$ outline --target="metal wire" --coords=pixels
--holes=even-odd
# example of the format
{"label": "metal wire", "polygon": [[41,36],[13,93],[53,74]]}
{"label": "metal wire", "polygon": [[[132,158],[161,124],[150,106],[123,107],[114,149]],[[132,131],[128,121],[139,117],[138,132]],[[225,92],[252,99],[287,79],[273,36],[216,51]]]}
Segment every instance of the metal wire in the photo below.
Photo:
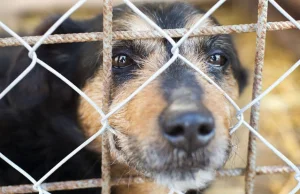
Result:
{"label": "metal wire", "polygon": [[[57,34],[48,36],[42,44],[54,44],[65,43],[82,42],[86,42],[103,41],[104,32],[94,32],[92,33],[84,33],[62,34]],[[251,23],[253,24],[245,24],[235,25],[221,26],[209,27],[201,28],[195,31],[190,35],[191,37],[207,35],[225,34],[240,33],[245,33],[256,32],[257,28],[257,24]],[[161,38],[165,38],[161,34],[156,31],[117,31],[112,33],[112,38],[115,40],[129,40],[138,39]],[[276,31],[294,29],[298,28],[291,22],[289,21],[284,21],[280,22],[267,22],[267,31]],[[0,47],[13,46],[21,46],[22,44],[15,38],[0,38]],[[175,38],[179,38],[189,31],[186,29],[170,29],[168,30],[164,30],[170,37]],[[22,37],[29,45],[33,45],[40,40],[41,36],[26,36]],[[300,24],[300,20],[296,22]]]}
{"label": "metal wire", "polygon": [[[104,28],[103,32],[74,34],[54,35],[48,36],[50,33],[43,36],[36,36],[24,37],[25,42],[31,45],[36,44],[32,49],[28,44],[30,55],[35,65],[36,61],[50,71],[59,77],[77,91],[77,88],[72,87],[72,83],[69,83],[49,66],[38,59],[34,51],[41,45],[36,43],[51,44],[78,42],[103,41],[103,71],[106,76],[104,83],[104,87],[106,93],[102,103],[104,112],[108,112],[108,101],[110,93],[112,49],[112,39],[125,39],[130,40],[134,39],[157,38],[165,38],[174,43],[172,51],[174,55],[170,61],[166,64],[128,98],[128,101],[146,85],[152,81],[158,75],[171,65],[172,61],[178,58],[192,66],[190,62],[178,53],[178,47],[187,37],[205,35],[257,32],[256,66],[253,87],[253,100],[257,99],[261,93],[262,77],[262,72],[265,49],[266,32],[280,30],[293,29],[299,26],[300,21],[284,22],[271,22],[267,23],[268,0],[259,0],[258,13],[258,24],[249,24],[211,27],[203,28],[193,31],[193,29],[181,29],[163,30],[153,24],[157,31],[134,32],[130,31],[112,32],[112,7],[111,0],[104,0],[103,19]],[[217,172],[217,176],[237,176],[246,175],[246,194],[252,194],[254,189],[254,179],[255,175],[282,173],[299,172],[299,166],[296,166],[283,155],[277,149],[273,147],[261,136],[257,132],[251,130],[258,129],[259,111],[259,103],[254,103],[251,111],[250,126],[242,119],[240,124],[244,123],[252,132],[249,137],[249,150],[248,155],[247,168],[239,168],[227,170],[222,170]],[[33,181],[35,187],[28,185],[0,187],[0,193],[31,193],[39,191],[41,193],[48,193],[45,191],[71,190],[76,189],[102,187],[102,194],[110,194],[110,186],[132,183],[142,183],[149,180],[139,177],[116,179],[111,180],[110,173],[110,156],[107,135],[102,135],[102,179],[94,179],[79,181],[72,181],[52,183],[42,183],[52,172],[48,172],[44,177],[37,182]],[[274,166],[256,167],[255,161],[256,155],[256,136],[260,138],[270,149],[282,159],[287,162],[290,166]],[[112,111],[105,115],[100,108],[99,112],[103,120],[98,119],[103,125],[102,129],[86,142],[86,144],[99,135],[109,126],[107,122],[108,117],[116,111]],[[0,47],[26,45],[25,43],[15,38],[0,38]],[[215,8],[210,10],[207,16],[217,9],[226,0],[220,0],[215,6]],[[139,11],[130,1],[124,0],[127,5],[137,12]],[[183,37],[180,41],[175,44],[171,38]],[[62,161],[61,165],[72,156],[73,152]],[[88,99],[79,89],[78,93]],[[74,153],[79,150],[86,145],[81,145]],[[53,173],[59,166],[59,164],[53,168]],[[144,18],[147,22],[152,23],[145,16]],[[197,69],[195,70],[202,74],[201,70]],[[123,107],[121,102],[119,107]],[[298,188],[292,190],[296,192]],[[201,20],[197,21],[200,25]],[[138,14],[143,17],[142,13]],[[197,24],[192,28],[196,28]],[[205,78],[209,81],[209,77]],[[95,105],[96,109],[99,108]]]}
{"label": "metal wire", "polygon": [[[103,43],[103,72],[105,76],[103,83],[104,93],[105,93],[102,102],[104,112],[108,112],[109,108],[110,90],[111,81],[112,59],[112,0],[103,0],[103,32],[104,36]],[[102,194],[110,194],[111,186],[111,173],[110,154],[109,150],[108,131],[102,135],[102,162],[101,166],[102,174],[102,183],[103,185],[102,190]]]}
{"label": "metal wire", "polygon": [[[50,191],[74,190],[79,189],[97,188],[105,186],[102,179],[90,179],[86,180],[68,181],[61,182],[45,183],[41,185],[45,190]],[[291,173],[295,171],[288,166],[261,166],[257,167],[255,171],[256,175],[267,175],[283,173]],[[9,194],[13,193],[17,194],[22,193],[32,193],[37,192],[32,189],[32,185],[21,185],[19,186],[12,186],[0,187],[0,194]],[[111,186],[122,185],[127,185],[130,181],[130,184],[141,184],[152,180],[150,180],[143,177],[130,177],[126,178],[117,178],[111,180]],[[235,169],[226,169],[218,171],[217,174],[218,177],[229,177],[244,176],[246,172],[246,168],[237,168]],[[298,167],[300,170],[300,165]]]}
{"label": "metal wire", "polygon": [[[257,98],[261,94],[262,84],[262,74],[264,62],[265,50],[265,46],[267,27],[268,0],[259,0],[258,9],[258,18],[256,36],[257,34],[256,41],[256,48],[255,67],[252,97],[253,100]],[[256,137],[253,133],[249,132],[248,155],[245,180],[246,181],[245,188],[245,194],[253,194],[254,190],[254,180],[256,173],[255,174],[256,164]],[[250,125],[257,131],[259,126],[259,121],[260,103],[258,102],[251,107]]]}

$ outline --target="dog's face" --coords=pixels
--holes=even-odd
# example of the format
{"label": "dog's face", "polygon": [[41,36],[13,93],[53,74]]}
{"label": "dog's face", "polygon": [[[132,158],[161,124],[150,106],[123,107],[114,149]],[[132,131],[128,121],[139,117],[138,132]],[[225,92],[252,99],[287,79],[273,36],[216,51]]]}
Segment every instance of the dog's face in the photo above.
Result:
{"label": "dog's face", "polygon": [[[223,166],[227,159],[230,149],[230,142],[229,129],[233,124],[231,119],[234,118],[235,112],[232,106],[220,92],[197,72],[178,58],[172,65],[141,91],[128,103],[109,118],[109,125],[119,132],[115,135],[109,132],[109,139],[112,156],[119,161],[165,185],[182,191],[205,188],[209,182],[214,179],[215,171]],[[113,64],[112,81],[109,92],[104,87],[105,77],[102,66],[102,46],[100,42],[88,43],[78,43],[54,45],[43,45],[37,51],[37,56],[59,72],[85,92],[98,106],[102,107],[103,93],[110,92],[109,111],[123,101],[156,72],[172,57],[171,45],[166,39],[140,39],[138,40],[114,40],[113,45]],[[88,138],[101,128],[99,114],[83,99],[78,100],[77,95],[71,88],[41,66],[36,66],[27,76],[8,93],[6,101],[15,109],[28,113],[41,115],[45,118],[65,118],[74,121],[73,126],[80,126]],[[230,36],[226,35],[190,37],[179,48],[180,53],[212,79],[232,98],[236,99],[246,84],[246,74],[239,61]],[[163,29],[190,28],[203,16],[202,12],[188,4],[180,3],[169,4],[143,5],[138,8]],[[114,8],[113,31],[142,31],[153,30],[149,25],[126,6]],[[77,22],[70,19],[66,20],[54,33],[73,33],[101,31],[102,16],[83,22]],[[19,55],[8,76],[8,83],[12,82],[32,62],[28,57],[28,52],[25,48]],[[37,29],[37,34],[44,34],[57,19],[51,18]],[[71,128],[65,132],[70,139],[78,139],[79,130]],[[210,18],[204,21],[201,27],[217,25],[214,19]],[[50,124],[56,130],[60,130],[65,124],[59,120]],[[101,152],[101,137],[90,147]]]}
{"label": "dog's face", "polygon": [[[214,178],[215,170],[221,168],[227,160],[230,148],[229,128],[234,124],[231,120],[235,113],[233,107],[226,99],[214,86],[210,84],[198,73],[182,61],[178,59],[164,72],[153,81],[121,109],[109,118],[109,125],[120,132],[116,135],[110,134],[110,142],[112,153],[118,160],[168,186],[184,191],[190,189],[204,188]],[[165,64],[172,56],[170,43],[164,39],[145,39],[141,40],[126,41],[116,40],[113,44],[113,79],[111,89],[110,110],[124,100]],[[230,37],[226,35],[218,35],[188,38],[179,48],[181,54],[203,71],[235,100],[246,83],[244,70],[240,65],[237,55]],[[165,29],[182,28],[190,28],[203,16],[202,12],[186,4],[178,3],[169,5],[146,5],[140,7],[141,11],[161,27]],[[113,25],[114,31],[141,31],[154,30],[147,23],[128,8],[121,7],[114,9],[114,20]],[[88,135],[92,135],[100,126],[98,114],[82,99],[79,111],[83,125]],[[104,75],[100,67],[92,79],[88,80],[83,90],[96,102],[101,105],[103,89],[102,84]],[[217,25],[213,19],[208,19],[203,22],[201,27]]]}
{"label": "dog's face", "polygon": [[[183,191],[191,189],[198,189],[205,188],[209,182],[214,179],[215,171],[223,166],[227,159],[230,149],[230,142],[229,129],[233,124],[231,120],[235,114],[233,107],[220,92],[197,72],[178,58],[172,65],[141,91],[128,103],[109,118],[109,125],[119,132],[115,135],[110,132],[109,137],[112,156],[119,161],[167,186]],[[13,107],[22,111],[29,111],[43,115],[47,118],[63,117],[74,121],[74,126],[78,126],[78,121],[87,138],[100,129],[101,125],[98,113],[83,99],[78,100],[77,96],[71,88],[42,67],[37,66],[18,84],[7,94],[7,101]],[[123,101],[156,72],[172,57],[171,45],[166,39],[140,39],[138,40],[114,40],[113,45],[113,63],[112,82],[110,88],[109,111]],[[39,58],[58,71],[85,92],[95,103],[102,107],[103,95],[106,89],[102,83],[106,82],[102,66],[102,45],[98,42],[93,43],[78,43],[58,45],[43,45],[36,51]],[[226,35],[190,37],[179,48],[181,54],[217,83],[231,98],[236,99],[246,83],[246,74],[239,61],[230,36]],[[183,3],[143,5],[138,8],[163,29],[186,28],[190,28],[202,17],[203,13],[192,6]],[[142,31],[153,30],[146,22],[125,6],[114,8],[113,31]],[[66,20],[55,32],[59,34],[101,31],[101,16],[84,22],[77,22],[70,19]],[[8,76],[10,84],[31,62],[25,48],[19,55]],[[57,19],[51,18],[37,29],[37,34],[43,34]],[[208,19],[203,22],[201,27],[217,25],[214,19]],[[101,137],[91,147],[101,153]],[[78,131],[73,131],[69,138],[78,139]],[[55,129],[60,130],[59,124]]]}

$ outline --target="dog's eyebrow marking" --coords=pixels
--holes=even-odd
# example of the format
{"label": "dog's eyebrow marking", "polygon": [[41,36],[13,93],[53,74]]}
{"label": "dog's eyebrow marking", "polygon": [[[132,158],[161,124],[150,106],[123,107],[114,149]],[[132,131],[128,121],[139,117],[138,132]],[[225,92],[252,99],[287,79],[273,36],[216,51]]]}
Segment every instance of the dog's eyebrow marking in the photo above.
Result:
{"label": "dog's eyebrow marking", "polygon": [[[184,27],[186,28],[190,28],[194,26],[203,16],[203,14],[193,14],[195,15],[190,15],[186,16],[186,23]],[[199,28],[204,27],[212,26],[215,25],[213,21],[209,18],[208,18],[202,22],[200,26],[199,24]]]}
{"label": "dog's eyebrow marking", "polygon": [[[156,50],[160,48],[158,47],[162,47],[162,40],[160,39],[146,39],[144,40],[120,41],[114,41],[113,46],[113,48],[122,48],[132,49],[140,52],[133,52],[133,54],[139,55],[143,55],[148,54]],[[137,15],[133,13],[126,13],[119,18],[114,21],[114,30],[138,31],[145,31],[154,30],[150,25]]]}
{"label": "dog's eyebrow marking", "polygon": [[137,40],[123,41],[117,40],[113,42],[113,50],[125,50],[125,52],[129,52],[128,54],[138,55],[143,58],[142,56],[146,56],[153,52],[154,51],[159,49],[163,46],[162,44],[162,40],[149,40],[145,39],[147,40]]}
{"label": "dog's eyebrow marking", "polygon": [[[183,51],[183,53],[193,53],[196,55],[204,54],[203,51],[203,46],[209,46],[209,38],[206,36],[201,36],[199,37],[191,37],[186,40],[182,45],[181,48]],[[203,17],[203,14],[201,13],[196,13],[198,14],[190,15],[189,15],[185,17],[186,23],[184,27],[184,28],[188,29],[195,25],[199,19]],[[209,18],[205,20],[204,20],[202,24],[199,27],[199,28],[203,27],[212,26],[216,24]]]}
{"label": "dog's eyebrow marking", "polygon": [[150,25],[137,15],[130,13],[126,13],[128,14],[125,14],[113,22],[114,30],[119,30],[136,31],[141,31],[154,30]]}

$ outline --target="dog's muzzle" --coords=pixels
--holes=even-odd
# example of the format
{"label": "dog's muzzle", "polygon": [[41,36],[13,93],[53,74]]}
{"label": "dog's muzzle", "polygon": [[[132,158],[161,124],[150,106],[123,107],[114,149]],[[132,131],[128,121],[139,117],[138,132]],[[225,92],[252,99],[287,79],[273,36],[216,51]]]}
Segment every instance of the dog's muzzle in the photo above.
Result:
{"label": "dog's muzzle", "polygon": [[169,105],[163,112],[160,117],[160,121],[162,132],[164,136],[171,145],[176,148],[184,150],[188,153],[192,153],[201,148],[205,147],[215,135],[215,124],[214,119],[210,111],[200,102],[195,102],[185,99],[187,100],[176,100]]}

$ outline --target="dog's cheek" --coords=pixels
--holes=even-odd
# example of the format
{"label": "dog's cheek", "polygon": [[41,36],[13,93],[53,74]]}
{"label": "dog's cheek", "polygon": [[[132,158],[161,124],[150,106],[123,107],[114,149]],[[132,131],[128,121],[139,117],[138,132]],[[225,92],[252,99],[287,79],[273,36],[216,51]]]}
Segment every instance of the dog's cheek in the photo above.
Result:
{"label": "dog's cheek", "polygon": [[[80,97],[79,101],[78,112],[79,120],[82,127],[84,133],[86,137],[90,137],[96,133],[102,126],[100,120],[101,118],[99,114],[89,103],[89,102],[84,99],[85,98]],[[82,90],[98,107],[102,107],[103,101],[103,97],[105,89],[103,83],[104,77],[103,73],[100,71],[95,74],[94,78],[88,80]],[[101,152],[101,136],[100,136],[90,144],[89,147],[93,149],[94,151]]]}
{"label": "dog's cheek", "polygon": [[[158,119],[161,113],[167,104],[163,97],[159,87],[159,82],[155,80],[145,88],[121,109],[119,111],[112,115],[111,119],[109,120],[112,126],[123,134],[119,138],[121,148],[125,151],[124,149],[137,149],[144,154],[153,143],[158,144],[162,144],[164,140],[161,134],[160,129],[158,123]],[[121,102],[133,92],[145,80],[132,80],[127,83],[116,91],[111,109]],[[134,139],[134,141],[129,141],[129,139]],[[130,152],[130,150],[126,150],[126,152]],[[145,154],[143,157],[147,157]]]}
{"label": "dog's cheek", "polygon": [[207,149],[210,154],[210,167],[215,168],[219,168],[226,162],[228,149],[230,141],[229,129],[231,124],[231,120],[232,110],[231,106],[223,95],[219,93],[215,87],[209,84],[201,84],[205,86],[204,87],[205,93],[203,97],[203,102],[212,113],[215,121],[216,132],[214,139],[210,143]]}
{"label": "dog's cheek", "polygon": [[224,81],[222,81],[221,86],[221,87],[233,100],[237,100],[239,96],[239,86],[237,81],[234,77],[233,74],[233,70],[230,68],[228,68],[223,78]]}

